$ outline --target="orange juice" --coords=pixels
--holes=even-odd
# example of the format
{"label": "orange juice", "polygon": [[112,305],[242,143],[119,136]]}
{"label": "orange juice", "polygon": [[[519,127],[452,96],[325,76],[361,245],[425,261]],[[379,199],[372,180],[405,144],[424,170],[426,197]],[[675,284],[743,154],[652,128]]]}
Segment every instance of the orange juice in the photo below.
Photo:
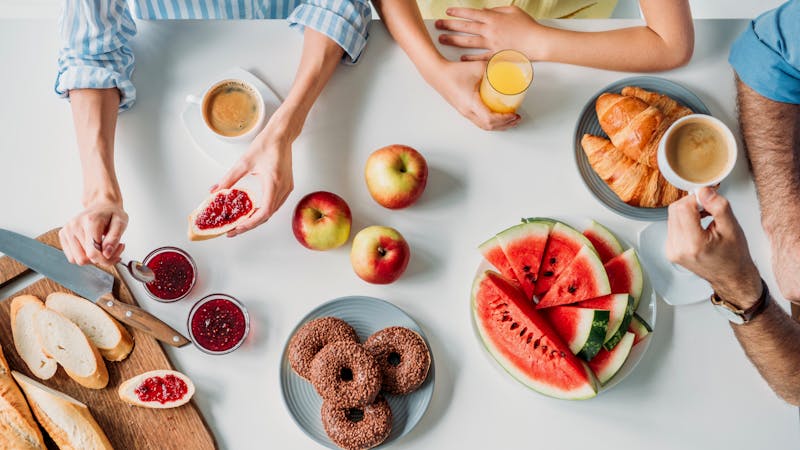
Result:
{"label": "orange juice", "polygon": [[532,66],[525,56],[513,50],[504,50],[494,55],[487,65],[487,69],[480,86],[480,93],[482,101],[491,111],[502,113],[515,112],[524,98],[525,93],[533,78]]}

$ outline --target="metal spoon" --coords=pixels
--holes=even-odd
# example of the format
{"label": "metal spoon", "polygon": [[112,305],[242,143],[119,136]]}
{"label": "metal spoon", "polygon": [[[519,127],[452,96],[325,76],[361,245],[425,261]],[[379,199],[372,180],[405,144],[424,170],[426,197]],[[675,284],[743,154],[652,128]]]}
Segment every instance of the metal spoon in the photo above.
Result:
{"label": "metal spoon", "polygon": [[[135,260],[130,260],[127,264],[119,263],[116,265],[125,267],[133,278],[143,283],[149,283],[155,280],[155,274],[151,269],[140,262]],[[93,241],[94,246],[98,251],[102,251],[102,245],[96,241]]]}

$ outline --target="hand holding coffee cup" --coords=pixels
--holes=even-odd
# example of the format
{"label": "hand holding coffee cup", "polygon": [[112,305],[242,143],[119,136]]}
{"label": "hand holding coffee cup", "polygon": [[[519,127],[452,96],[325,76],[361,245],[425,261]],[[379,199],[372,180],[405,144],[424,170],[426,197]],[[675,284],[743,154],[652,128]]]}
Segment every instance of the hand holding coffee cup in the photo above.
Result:
{"label": "hand holding coffee cup", "polygon": [[251,141],[263,127],[265,119],[264,101],[259,91],[249,83],[238,79],[225,79],[212,84],[205,92],[200,99],[191,95],[186,98],[187,102],[194,103],[200,106],[204,122],[209,130],[222,140],[244,142]]}

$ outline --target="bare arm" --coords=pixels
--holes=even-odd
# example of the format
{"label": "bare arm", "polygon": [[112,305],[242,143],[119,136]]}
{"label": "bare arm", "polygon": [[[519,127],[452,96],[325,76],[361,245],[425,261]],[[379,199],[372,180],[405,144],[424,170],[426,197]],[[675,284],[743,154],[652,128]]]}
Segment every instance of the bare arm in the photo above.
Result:
{"label": "bare arm", "polygon": [[684,65],[691,59],[694,43],[694,31],[688,0],[649,0],[640,2],[647,25],[599,32],[579,32],[560,29],[539,24],[526,13],[517,7],[503,7],[486,10],[451,8],[448,12],[451,16],[469,20],[447,20],[437,21],[437,27],[446,30],[469,33],[476,36],[464,36],[448,34],[440,36],[441,43],[470,48],[485,48],[491,51],[480,55],[465,55],[465,59],[486,59],[493,53],[505,48],[516,48],[526,53],[531,60],[559,62],[611,70],[645,72],[666,70]]}
{"label": "bare arm", "polygon": [[737,79],[738,103],[740,125],[758,194],[762,212],[762,224],[771,242],[772,249],[773,267],[783,295],[791,301],[800,301],[800,194],[800,109],[800,105],[777,102],[760,95],[744,83]]}
{"label": "bare arm", "polygon": [[[118,243],[127,225],[127,214],[123,211],[122,197],[116,176],[114,165],[114,137],[120,98],[119,91],[115,88],[109,89],[73,89],[69,93],[83,176],[83,211],[63,227],[60,233],[61,242],[69,261],[81,264],[95,263],[109,264],[117,261],[124,247]],[[94,249],[94,242],[102,244],[102,252]]]}
{"label": "bare arm", "polygon": [[343,50],[336,42],[311,28],[306,28],[304,35],[304,44],[301,59],[292,88],[284,101],[241,158],[211,191],[231,187],[243,177],[249,173],[258,177],[262,185],[262,197],[256,212],[251,218],[229,233],[229,237],[248,231],[265,222],[285,201],[293,189],[293,178],[291,152],[293,142],[301,132],[311,108],[332,76],[343,55]]}

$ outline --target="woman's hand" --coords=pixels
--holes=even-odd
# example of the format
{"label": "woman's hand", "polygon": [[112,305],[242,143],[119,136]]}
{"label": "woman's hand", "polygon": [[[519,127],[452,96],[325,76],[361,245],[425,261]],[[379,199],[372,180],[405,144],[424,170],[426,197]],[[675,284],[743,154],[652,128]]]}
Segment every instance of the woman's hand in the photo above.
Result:
{"label": "woman's hand", "polygon": [[109,266],[118,262],[125,247],[120,241],[122,235],[127,227],[128,217],[122,206],[121,202],[106,200],[89,203],[83,211],[64,225],[59,232],[60,243],[67,259],[70,263],[85,265],[90,263]]}
{"label": "woman's hand", "polygon": [[536,49],[526,43],[535,41],[538,30],[542,28],[531,16],[517,6],[506,6],[491,9],[449,8],[447,14],[460,20],[437,20],[435,24],[439,30],[470,34],[466,36],[461,34],[442,34],[439,38],[440,43],[453,46],[472,49],[486,49],[490,51],[480,54],[468,54],[461,57],[462,61],[487,60],[496,52],[506,49],[513,49],[524,52],[531,60],[537,59]]}

